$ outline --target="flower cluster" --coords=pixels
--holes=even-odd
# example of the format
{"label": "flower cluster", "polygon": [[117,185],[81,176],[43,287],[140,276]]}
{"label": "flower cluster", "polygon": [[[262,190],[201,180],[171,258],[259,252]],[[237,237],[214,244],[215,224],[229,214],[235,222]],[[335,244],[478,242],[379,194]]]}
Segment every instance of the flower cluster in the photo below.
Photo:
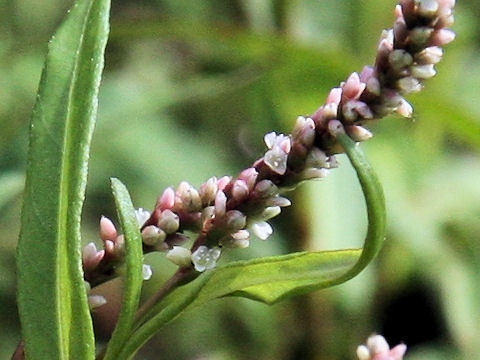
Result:
{"label": "flower cluster", "polygon": [[[167,188],[159,198],[152,213],[140,209],[137,213],[143,240],[144,252],[165,251],[167,258],[182,268],[191,268],[199,272],[214,268],[223,248],[248,248],[252,234],[263,240],[267,239],[273,232],[268,220],[278,215],[282,207],[289,206],[291,201],[281,195],[282,191],[292,188],[304,180],[324,178],[337,164],[334,155],[343,151],[336,138],[339,132],[346,132],[354,141],[363,141],[372,137],[372,133],[362,126],[394,112],[406,117],[412,116],[412,106],[402,97],[422,88],[423,81],[435,75],[434,65],[441,60],[443,53],[441,47],[454,39],[454,33],[446,28],[453,23],[454,0],[403,0],[395,9],[396,19],[393,28],[383,32],[378,46],[375,66],[366,66],[360,74],[352,73],[347,80],[331,90],[324,104],[310,117],[299,116],[290,135],[269,133],[264,138],[267,149],[263,156],[236,177],[210,178],[197,189],[187,182],[180,183],[177,188]],[[100,236],[104,244],[104,250],[98,250],[93,243],[86,246],[83,253],[83,260],[86,280],[94,284],[111,275],[117,264],[122,262],[124,253],[123,236],[119,234],[110,220],[102,218],[100,226]],[[188,234],[195,234],[191,240]]]}
{"label": "flower cluster", "polygon": [[407,349],[406,345],[402,344],[398,345],[391,349],[388,344],[384,337],[380,335],[373,335],[368,338],[366,345],[362,345],[357,348],[357,356],[359,360],[403,360],[403,357]]}

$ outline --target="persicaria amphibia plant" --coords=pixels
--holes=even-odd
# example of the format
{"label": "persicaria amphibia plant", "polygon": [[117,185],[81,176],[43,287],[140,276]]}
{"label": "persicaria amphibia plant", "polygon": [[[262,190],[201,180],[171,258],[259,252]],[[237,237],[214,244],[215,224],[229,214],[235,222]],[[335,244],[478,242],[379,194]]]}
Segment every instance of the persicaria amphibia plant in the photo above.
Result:
{"label": "persicaria amphibia plant", "polygon": [[[453,23],[454,0],[403,0],[396,8],[393,28],[382,32],[374,65],[352,74],[339,86],[331,90],[324,104],[310,116],[299,116],[290,135],[269,132],[264,138],[266,149],[264,155],[236,176],[212,177],[197,188],[184,181],[175,188],[166,188],[151,211],[139,209],[133,212],[127,190],[115,179],[113,184],[122,230],[106,217],[100,219],[100,236],[104,248],[99,250],[93,241],[84,247],[80,257],[74,246],[65,245],[72,257],[72,267],[59,260],[53,264],[59,269],[68,268],[75,279],[75,259],[83,265],[83,278],[88,293],[75,304],[74,296],[67,297],[67,304],[60,301],[59,322],[63,321],[75,306],[84,310],[87,302],[90,310],[109,305],[105,297],[97,292],[90,294],[90,290],[116,277],[124,276],[123,306],[118,317],[117,327],[104,351],[96,355],[98,359],[129,359],[155,332],[189,306],[199,305],[208,300],[233,294],[271,303],[295,294],[335,285],[353,277],[367,265],[379,250],[384,237],[384,204],[380,186],[355,144],[370,139],[373,135],[366,126],[387,115],[395,113],[411,118],[413,109],[403,96],[422,90],[423,81],[435,75],[435,66],[443,56],[442,46],[452,41],[456,35],[448,29]],[[274,231],[268,221],[279,214],[282,208],[292,205],[285,194],[303,181],[323,178],[338,165],[334,155],[346,152],[358,174],[365,196],[371,222],[363,250],[293,254],[281,257],[216,267],[225,248],[247,248],[253,238],[267,240]],[[104,45],[95,43],[95,28],[106,39],[108,15],[108,0],[80,0],[71,17],[85,14],[83,26],[80,30],[71,23],[65,32],[78,33],[81,51],[77,51],[73,68],[79,74],[67,79],[73,90],[67,94],[75,100],[77,81],[82,81],[81,64],[88,62],[88,56],[82,57],[82,49],[92,38],[100,63]],[[143,263],[143,254],[161,252],[179,268],[174,275],[143,304],[139,301],[142,282],[152,277],[152,269]],[[357,350],[359,360],[402,359],[406,348],[402,345],[390,350],[384,338],[375,336]],[[36,352],[33,332],[29,326],[29,298],[23,295],[23,279],[30,276],[22,266],[25,262],[23,246],[30,246],[26,237],[21,235],[20,253],[20,310],[24,327],[27,356]],[[309,278],[279,289],[261,288],[268,280],[277,262],[285,272],[307,273],[306,266],[321,272],[318,278]],[[231,278],[230,271],[264,265],[258,279],[248,278],[248,271],[238,288],[220,290]],[[69,358],[92,359],[92,346],[71,343],[57,346]],[[84,318],[81,333],[91,343],[95,342],[90,320]],[[90,101],[96,102],[98,77],[91,81]],[[64,324],[57,329],[61,340],[71,330]],[[74,294],[78,290],[78,281],[66,282]],[[65,122],[75,118],[73,108],[68,108]],[[43,97],[39,97],[38,108],[43,109]],[[80,183],[78,187],[81,196],[84,186]],[[49,80],[47,63],[45,79]],[[82,166],[84,159],[79,159],[78,166]],[[33,134],[32,149],[36,146]]]}
{"label": "persicaria amphibia plant", "polygon": [[[452,41],[456,35],[447,27],[452,26],[454,1],[410,0],[404,1],[395,8],[395,22],[393,28],[382,32],[374,66],[367,66],[359,73],[353,73],[338,87],[332,89],[324,104],[310,116],[299,116],[290,135],[268,133],[264,138],[267,149],[264,155],[236,177],[210,178],[197,189],[187,182],[180,183],[176,189],[167,188],[159,198],[152,213],[140,208],[136,213],[142,233],[144,252],[165,251],[167,258],[179,266],[182,272],[195,274],[214,268],[223,248],[248,248],[252,234],[265,241],[274,231],[267,221],[280,213],[282,207],[289,206],[290,202],[283,194],[305,180],[324,178],[337,165],[335,154],[343,152],[343,147],[337,140],[337,136],[344,132],[357,143],[372,138],[372,133],[364,126],[394,112],[406,117],[411,117],[413,109],[403,96],[421,90],[425,79],[433,77],[436,73],[435,66],[443,56],[442,46]],[[106,247],[98,252],[92,242],[84,248],[85,280],[97,283],[122,259],[123,240],[110,220],[102,218],[100,224],[100,235]],[[185,230],[197,234],[196,239],[188,239]],[[189,249],[183,246],[193,240]]]}

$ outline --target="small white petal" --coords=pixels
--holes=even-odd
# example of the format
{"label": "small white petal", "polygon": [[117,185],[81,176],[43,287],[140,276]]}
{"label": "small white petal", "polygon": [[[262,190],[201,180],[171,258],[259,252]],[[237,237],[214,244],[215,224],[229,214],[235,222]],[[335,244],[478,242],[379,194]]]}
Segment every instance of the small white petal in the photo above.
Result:
{"label": "small white petal", "polygon": [[269,223],[268,223],[264,221],[260,221],[262,222],[257,222],[251,225],[251,229],[256,236],[262,240],[266,240],[273,232],[273,230]]}
{"label": "small white petal", "polygon": [[206,270],[212,269],[216,267],[216,263],[221,254],[220,248],[216,247],[210,249],[206,246],[200,246],[191,256],[191,260],[194,265],[196,271],[202,272]]}
{"label": "small white petal", "polygon": [[149,280],[152,276],[153,273],[150,265],[144,264],[142,270],[143,281],[144,280]]}
{"label": "small white petal", "polygon": [[278,174],[282,175],[286,172],[287,164],[288,154],[278,148],[274,148],[266,152],[264,156],[264,161],[267,166],[272,170]]}
{"label": "small white petal", "polygon": [[270,132],[264,136],[264,141],[267,147],[270,149],[273,147],[277,138],[277,134],[274,132]]}
{"label": "small white petal", "polygon": [[145,222],[150,218],[151,214],[149,211],[145,210],[142,208],[138,208],[135,212],[136,218],[140,228],[141,227],[145,224]]}
{"label": "small white petal", "polygon": [[262,213],[261,218],[264,220],[268,220],[280,214],[281,210],[282,209],[278,206],[268,206],[270,207],[266,207]]}

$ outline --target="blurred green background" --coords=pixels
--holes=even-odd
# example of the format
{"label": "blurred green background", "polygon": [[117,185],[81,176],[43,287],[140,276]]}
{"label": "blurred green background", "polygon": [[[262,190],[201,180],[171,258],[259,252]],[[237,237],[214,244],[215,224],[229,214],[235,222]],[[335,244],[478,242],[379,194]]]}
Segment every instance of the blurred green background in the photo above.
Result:
{"label": "blurred green background", "polygon": [[[112,6],[112,27],[100,97],[98,122],[94,138],[83,225],[84,242],[96,240],[98,219],[102,214],[115,218],[108,177],[117,176],[127,185],[137,206],[151,209],[164,188],[186,180],[197,186],[210,176],[235,175],[264,152],[263,135],[272,130],[289,133],[297,115],[313,113],[323,102],[329,90],[352,73],[373,62],[380,31],[392,25],[394,0],[237,0],[231,1],[209,0],[114,0]],[[138,359],[221,360],[225,359],[338,360],[354,359],[355,348],[374,332],[380,332],[393,344],[403,341],[409,345],[408,360],[480,359],[480,346],[480,108],[480,1],[466,0],[457,4],[455,29],[458,39],[448,47],[437,76],[427,83],[423,92],[409,98],[416,110],[415,120],[388,117],[372,127],[376,138],[363,145],[384,184],[388,207],[388,242],[375,263],[363,274],[346,284],[269,307],[242,299],[223,299],[186,314],[169,325],[138,355]],[[72,2],[59,0],[0,0],[0,359],[9,359],[20,337],[15,301],[15,248],[17,239],[28,141],[28,125],[48,41]],[[249,250],[233,252],[229,259],[285,253],[305,249],[333,249],[360,246],[366,225],[361,193],[346,159],[340,156],[341,166],[325,180],[303,185],[290,195],[294,204],[275,220],[275,235],[267,242],[253,241]],[[150,290],[175,269],[164,261],[160,253],[148,257],[156,272]]]}

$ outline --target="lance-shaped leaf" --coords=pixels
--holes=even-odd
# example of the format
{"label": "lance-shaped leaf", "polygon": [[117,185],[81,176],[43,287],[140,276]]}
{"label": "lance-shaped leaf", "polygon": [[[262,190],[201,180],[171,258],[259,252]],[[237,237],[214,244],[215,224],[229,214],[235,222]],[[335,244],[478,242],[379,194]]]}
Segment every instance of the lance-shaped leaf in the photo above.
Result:
{"label": "lance-shaped leaf", "polygon": [[26,185],[18,252],[18,302],[27,359],[70,359],[81,360],[94,358],[94,338],[81,266],[80,219],[86,184],[89,149],[96,116],[98,91],[103,65],[103,57],[108,34],[109,0],[79,0],[75,5],[49,44],[48,53],[41,79],[30,130],[30,143]]}
{"label": "lance-shaped leaf", "polygon": [[385,207],[382,187],[360,148],[346,134],[341,134],[338,138],[357,173],[367,205],[368,229],[363,249],[295,253],[286,255],[235,262],[205,273],[192,283],[175,291],[161,301],[142,317],[140,325],[127,343],[121,354],[120,359],[128,359],[161,327],[184,311],[201,305],[211,300],[227,296],[240,296],[271,304],[286,298],[343,283],[360,273],[376,256],[384,241],[386,225]]}
{"label": "lance-shaped leaf", "polygon": [[124,281],[122,301],[122,307],[116,327],[109,342],[104,360],[115,360],[124,343],[130,336],[139,302],[143,279],[142,273],[143,259],[142,238],[139,230],[139,226],[129,194],[125,186],[117,179],[112,179],[112,188],[115,199],[118,215],[122,228],[125,240],[126,264],[126,272]]}

